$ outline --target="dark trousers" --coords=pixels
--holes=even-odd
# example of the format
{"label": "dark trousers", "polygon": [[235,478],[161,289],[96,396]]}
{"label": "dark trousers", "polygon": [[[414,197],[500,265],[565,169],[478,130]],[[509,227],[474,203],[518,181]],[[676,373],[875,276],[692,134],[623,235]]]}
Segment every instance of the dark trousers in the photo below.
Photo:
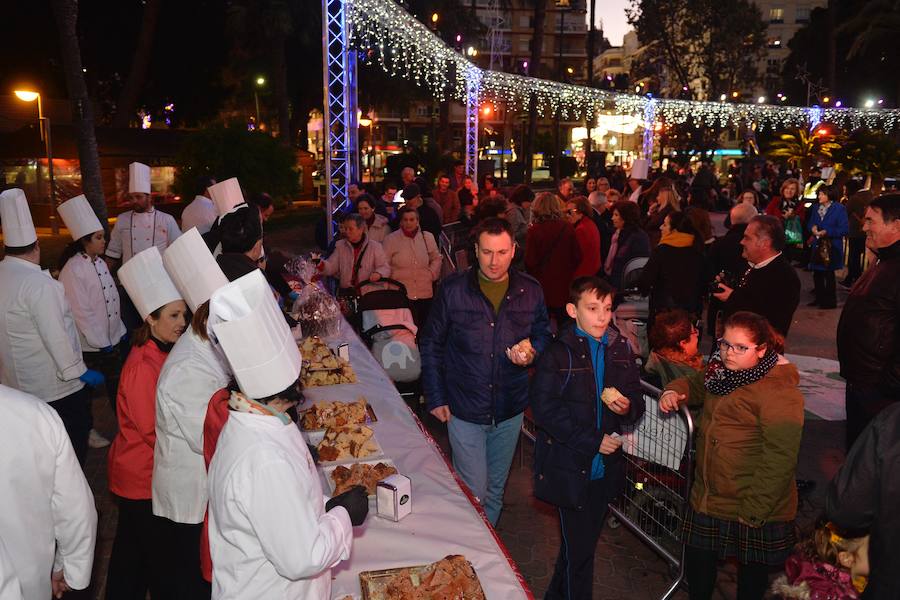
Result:
{"label": "dark trousers", "polygon": [[200,537],[203,524],[187,524],[177,523],[165,518],[158,518],[158,524],[162,538],[162,567],[168,575],[164,598],[175,600],[208,600],[211,596],[211,585],[203,579],[200,564]]}
{"label": "dark trousers", "polygon": [[846,448],[848,452],[853,444],[871,420],[883,409],[895,402],[900,401],[900,394],[890,395],[873,386],[864,386],[847,381],[845,392],[845,404],[847,417],[846,428]]}
{"label": "dark trousers", "polygon": [[546,600],[588,600],[592,599],[594,558],[596,546],[605,521],[608,509],[608,497],[605,480],[601,479],[589,482],[588,501],[583,510],[559,508],[561,536],[561,544],[553,575],[545,596]]}
{"label": "dark trousers", "polygon": [[90,408],[90,389],[86,386],[79,391],[54,401],[48,403],[60,416],[71,442],[78,461],[83,467],[88,449],[88,438],[92,423]]}
{"label": "dark trousers", "polygon": [[152,600],[164,600],[167,596],[163,587],[168,575],[161,569],[160,562],[166,551],[161,544],[161,518],[152,514],[152,500],[135,500],[117,497],[119,507],[117,527],[109,562],[106,592],[106,600],[144,600],[149,589]]}
{"label": "dark trousers", "polygon": [[836,294],[836,285],[835,272],[831,270],[822,271],[814,269],[813,274],[816,304],[821,308],[833,308],[837,305]]}
{"label": "dark trousers", "polygon": [[848,272],[845,282],[850,285],[859,278],[863,270],[863,263],[865,256],[865,237],[848,237]]}
{"label": "dark trousers", "polygon": [[[686,576],[689,589],[689,600],[708,600],[712,597],[718,573],[718,559],[716,551],[696,548],[691,546],[686,546]],[[742,563],[738,565],[737,590],[737,600],[762,600],[768,587],[768,579],[769,567],[763,564],[755,563]]]}
{"label": "dark trousers", "polygon": [[410,307],[414,323],[419,330],[420,330],[424,327],[433,302],[433,298],[428,298],[426,299],[410,300]]}
{"label": "dark trousers", "polygon": [[111,352],[83,352],[83,359],[88,369],[96,370],[104,375],[105,381],[105,389],[109,403],[114,414],[116,414],[116,400],[119,380],[123,364],[129,349],[127,342],[121,342],[114,346]]}

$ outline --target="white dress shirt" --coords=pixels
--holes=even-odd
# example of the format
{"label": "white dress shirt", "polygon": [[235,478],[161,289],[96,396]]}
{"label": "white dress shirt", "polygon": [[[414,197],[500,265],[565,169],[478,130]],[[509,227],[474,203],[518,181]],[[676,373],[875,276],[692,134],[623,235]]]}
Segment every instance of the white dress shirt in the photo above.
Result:
{"label": "white dress shirt", "polygon": [[154,450],[152,485],[152,502],[154,514],[178,523],[195,524],[202,523],[207,505],[207,474],[203,451],[203,427],[209,401],[216,392],[227,386],[232,375],[225,364],[225,360],[211,342],[203,340],[189,327],[178,340],[165,361],[158,380],[156,395],[156,442]]}
{"label": "white dress shirt", "polygon": [[40,269],[39,265],[14,256],[7,256],[0,263],[0,383],[33,395],[45,401],[54,401],[79,391],[85,384],[78,379],[87,369],[82,359],[82,351],[75,322],[62,285]]}
{"label": "white dress shirt", "polygon": [[231,412],[219,439],[209,472],[210,507],[209,514],[209,541],[213,567],[212,598],[216,600],[252,600],[267,598],[314,600],[331,598],[331,568],[350,557],[353,535],[349,514],[341,506],[326,513],[318,473],[300,431],[292,421],[286,424],[277,417],[246,413]]}
{"label": "white dress shirt", "polygon": [[181,232],[188,232],[191,228],[196,227],[201,235],[208,232],[210,230],[218,215],[214,204],[211,199],[201,195],[197,195],[191,203],[186,206],[182,213],[181,220]]}
{"label": "white dress shirt", "polygon": [[48,600],[51,596],[51,572],[63,570],[66,583],[74,589],[84,589],[90,582],[97,531],[97,516],[93,495],[75,455],[62,421],[56,411],[31,395],[0,385],[0,404],[3,408],[3,416],[0,420],[0,469],[4,482],[0,487],[0,535],[11,560],[25,600]]}
{"label": "white dress shirt", "polygon": [[83,352],[97,352],[104,348],[116,345],[126,333],[126,328],[120,316],[120,299],[116,285],[104,260],[99,257],[92,259],[84,253],[79,253],[68,260],[60,272],[59,279],[63,286],[79,332]]}
{"label": "white dress shirt", "polygon": [[152,246],[156,246],[161,254],[175,240],[180,236],[181,232],[174,217],[162,211],[153,209],[142,213],[127,211],[120,214],[110,236],[110,241],[105,253],[109,257],[121,260],[123,264],[136,254]]}

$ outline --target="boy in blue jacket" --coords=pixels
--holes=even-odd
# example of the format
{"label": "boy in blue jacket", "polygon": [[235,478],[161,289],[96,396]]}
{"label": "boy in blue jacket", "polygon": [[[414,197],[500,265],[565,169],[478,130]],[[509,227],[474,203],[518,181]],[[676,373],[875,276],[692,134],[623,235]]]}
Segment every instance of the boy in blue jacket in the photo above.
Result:
{"label": "boy in blue jacket", "polygon": [[566,311],[576,322],[562,332],[539,359],[529,396],[537,431],[535,451],[534,485],[536,497],[558,507],[562,539],[553,577],[545,597],[549,599],[590,599],[592,594],[593,568],[595,548],[606,517],[608,503],[622,492],[624,485],[624,469],[620,433],[623,425],[635,423],[644,413],[644,405],[637,362],[625,338],[611,325],[613,290],[609,283],[597,277],[581,277],[572,283]]}

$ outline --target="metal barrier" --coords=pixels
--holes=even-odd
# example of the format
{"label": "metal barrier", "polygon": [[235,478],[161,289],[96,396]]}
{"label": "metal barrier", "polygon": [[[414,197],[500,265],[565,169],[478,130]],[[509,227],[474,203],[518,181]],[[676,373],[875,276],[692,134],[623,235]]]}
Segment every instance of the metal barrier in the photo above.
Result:
{"label": "metal barrier", "polygon": [[[676,413],[662,414],[658,407],[659,389],[642,381],[646,411],[640,421],[622,432],[625,464],[625,489],[621,496],[609,506],[611,517],[616,519],[663,558],[673,570],[674,578],[660,600],[671,598],[685,577],[684,560],[684,548],[681,537],[682,523],[688,505],[693,473],[693,420],[685,405]],[[526,411],[520,436],[534,443],[536,430],[530,411]],[[520,450],[520,468],[524,462],[524,452]]]}

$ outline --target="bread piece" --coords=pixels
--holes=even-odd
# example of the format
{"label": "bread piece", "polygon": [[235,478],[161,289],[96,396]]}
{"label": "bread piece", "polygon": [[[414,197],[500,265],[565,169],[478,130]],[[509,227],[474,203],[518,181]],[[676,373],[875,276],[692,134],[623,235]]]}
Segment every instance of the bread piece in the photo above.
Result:
{"label": "bread piece", "polygon": [[615,387],[607,387],[602,390],[601,397],[602,402],[608,406],[613,402],[619,398],[625,398]]}

